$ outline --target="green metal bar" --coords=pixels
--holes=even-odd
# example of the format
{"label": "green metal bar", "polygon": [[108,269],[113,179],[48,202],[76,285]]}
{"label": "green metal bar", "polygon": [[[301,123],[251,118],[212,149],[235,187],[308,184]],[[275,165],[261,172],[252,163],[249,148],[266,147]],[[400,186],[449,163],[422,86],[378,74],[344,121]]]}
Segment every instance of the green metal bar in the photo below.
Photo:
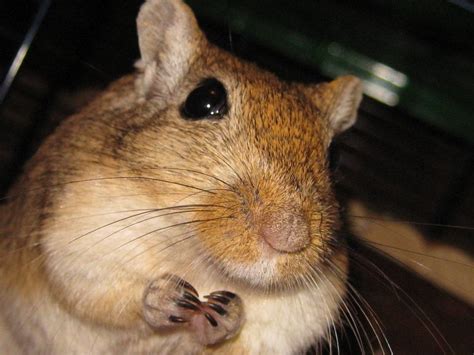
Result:
{"label": "green metal bar", "polygon": [[[366,94],[387,105],[400,107],[416,117],[452,134],[474,143],[474,60],[468,56],[471,47],[466,49],[467,55],[452,54],[391,27],[384,19],[370,19],[364,11],[352,8],[343,2],[315,1],[290,2],[281,0],[268,1],[234,0],[230,1],[191,0],[187,1],[198,14],[230,28],[234,32],[239,33],[296,61],[315,68],[325,76],[334,77],[350,73],[358,76],[363,80]],[[470,17],[452,7],[446,16],[458,21],[445,32],[465,30],[456,40],[465,41],[470,24],[464,24],[470,18],[474,24],[474,16]],[[395,14],[408,11],[407,2],[398,7],[391,1],[390,6],[398,9]],[[444,17],[440,13],[441,9],[437,8],[431,12],[437,14],[436,21],[445,25]],[[410,17],[422,16],[420,7],[416,5],[415,10],[421,13]],[[338,18],[335,22],[331,16]]]}

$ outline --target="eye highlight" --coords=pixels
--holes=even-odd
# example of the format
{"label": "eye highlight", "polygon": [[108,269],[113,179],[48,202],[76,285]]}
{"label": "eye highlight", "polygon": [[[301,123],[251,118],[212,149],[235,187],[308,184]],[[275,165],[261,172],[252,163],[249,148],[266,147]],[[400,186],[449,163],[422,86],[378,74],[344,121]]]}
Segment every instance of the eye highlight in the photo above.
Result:
{"label": "eye highlight", "polygon": [[181,113],[184,119],[197,120],[207,118],[221,118],[228,110],[227,97],[227,93],[222,83],[218,80],[214,78],[209,78],[202,81],[188,96],[181,109]]}

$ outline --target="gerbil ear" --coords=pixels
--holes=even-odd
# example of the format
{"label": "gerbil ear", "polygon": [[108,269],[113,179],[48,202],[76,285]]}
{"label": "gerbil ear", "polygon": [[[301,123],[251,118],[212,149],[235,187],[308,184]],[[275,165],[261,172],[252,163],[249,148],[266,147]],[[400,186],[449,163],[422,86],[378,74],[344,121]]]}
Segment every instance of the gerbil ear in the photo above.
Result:
{"label": "gerbil ear", "polygon": [[361,81],[357,78],[353,76],[342,76],[330,82],[313,85],[308,88],[312,99],[328,120],[331,125],[333,136],[347,129],[353,125],[357,116],[357,111],[362,98],[362,88]]}
{"label": "gerbil ear", "polygon": [[180,0],[147,0],[141,7],[137,20],[137,27],[141,59],[136,65],[142,72],[137,82],[137,88],[141,97],[145,97],[152,91],[156,91],[160,95],[169,95],[174,91],[188,70],[191,64],[200,51],[205,39],[190,8]]}

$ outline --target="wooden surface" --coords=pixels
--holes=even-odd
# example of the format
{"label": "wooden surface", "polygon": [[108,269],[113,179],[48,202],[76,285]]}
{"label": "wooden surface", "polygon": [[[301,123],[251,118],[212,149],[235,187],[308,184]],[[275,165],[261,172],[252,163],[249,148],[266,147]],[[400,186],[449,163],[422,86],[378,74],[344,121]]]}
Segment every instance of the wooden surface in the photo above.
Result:
{"label": "wooden surface", "polygon": [[[413,273],[403,268],[394,261],[358,243],[354,243],[353,247],[356,253],[351,276],[351,282],[379,317],[392,351],[396,354],[442,354],[446,353],[465,354],[472,354],[474,350],[474,310],[470,305],[456,298]],[[352,341],[351,345],[346,344],[343,353],[357,354],[357,344]],[[347,350],[350,345],[352,350]]]}

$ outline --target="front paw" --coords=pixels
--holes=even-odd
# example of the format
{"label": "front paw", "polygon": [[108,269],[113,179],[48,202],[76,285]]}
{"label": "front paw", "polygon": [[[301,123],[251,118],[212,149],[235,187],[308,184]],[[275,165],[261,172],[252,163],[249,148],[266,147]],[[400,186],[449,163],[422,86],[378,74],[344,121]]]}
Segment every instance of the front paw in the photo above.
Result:
{"label": "front paw", "polygon": [[243,307],[241,299],[236,294],[226,291],[216,291],[205,297],[206,301],[201,302],[197,291],[187,282],[176,276],[168,275],[151,282],[145,291],[143,302],[144,318],[149,325],[156,329],[170,329],[179,327],[186,328],[193,333],[199,342],[204,345],[211,345],[230,338],[237,334],[243,322]]}
{"label": "front paw", "polygon": [[182,325],[188,325],[194,314],[201,312],[201,303],[197,291],[190,284],[178,277],[173,275],[166,275],[161,278],[153,281],[149,284],[145,291],[143,301],[143,312],[146,322],[152,327],[158,329],[163,329],[176,327]]}
{"label": "front paw", "polygon": [[238,333],[244,321],[244,317],[243,306],[241,298],[232,292],[224,291],[216,291],[205,297],[207,301],[202,303],[202,314],[193,318],[193,326],[200,343],[208,345],[218,343],[224,340],[229,339]]}

